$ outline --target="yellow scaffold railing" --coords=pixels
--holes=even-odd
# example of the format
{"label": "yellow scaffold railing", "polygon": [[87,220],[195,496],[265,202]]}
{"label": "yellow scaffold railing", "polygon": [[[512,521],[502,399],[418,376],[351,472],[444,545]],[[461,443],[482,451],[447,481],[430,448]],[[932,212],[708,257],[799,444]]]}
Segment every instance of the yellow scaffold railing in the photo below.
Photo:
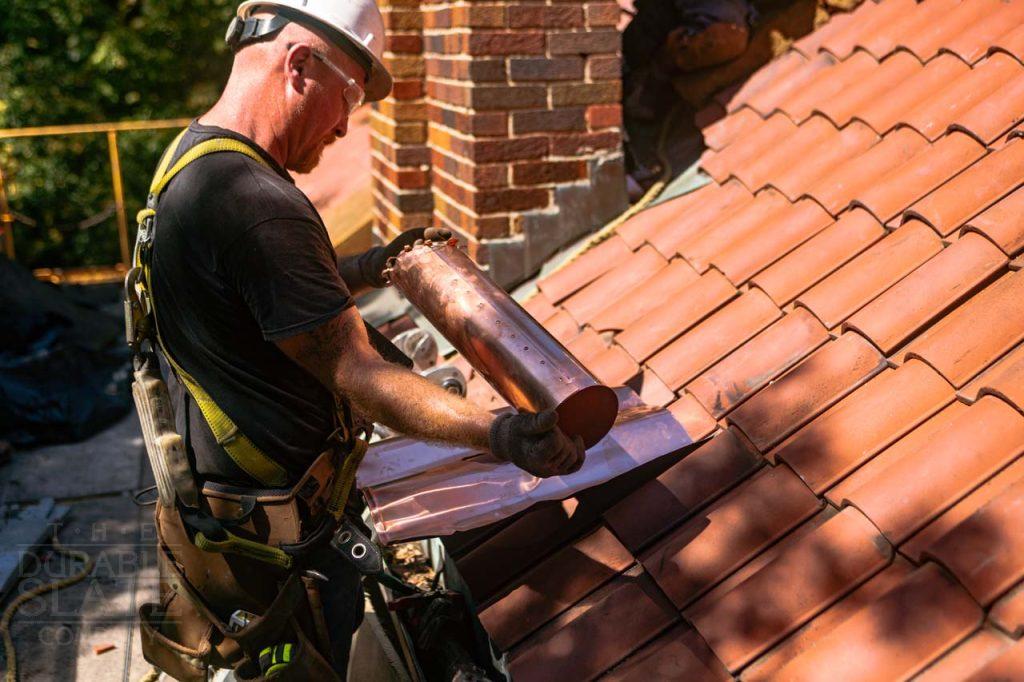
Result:
{"label": "yellow scaffold railing", "polygon": [[[0,129],[0,141],[35,137],[106,134],[111,171],[111,179],[114,204],[113,210],[116,217],[121,261],[112,267],[92,269],[97,272],[104,270],[119,272],[126,270],[130,261],[131,251],[118,146],[118,133],[182,128],[188,125],[190,118],[136,121]],[[15,216],[9,205],[2,167],[0,170],[0,230],[3,236],[3,248],[7,257],[13,261],[16,255],[13,231]],[[60,279],[59,272],[42,268],[35,273],[43,278]]]}

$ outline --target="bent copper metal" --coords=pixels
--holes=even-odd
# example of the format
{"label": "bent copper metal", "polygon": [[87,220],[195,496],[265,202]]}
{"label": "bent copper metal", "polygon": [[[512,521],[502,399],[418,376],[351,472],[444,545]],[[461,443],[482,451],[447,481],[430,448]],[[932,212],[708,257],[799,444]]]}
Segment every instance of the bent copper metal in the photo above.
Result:
{"label": "bent copper metal", "polygon": [[504,291],[488,278],[468,256],[451,240],[441,244],[423,243],[410,247],[390,262],[385,275],[512,407],[533,412],[554,409],[558,412],[560,429],[569,436],[580,435],[586,447],[592,447],[608,433],[616,418],[618,403],[614,390],[603,385],[547,331]]}
{"label": "bent copper metal", "polygon": [[[509,517],[541,501],[564,499],[582,490],[601,484],[658,458],[691,446],[693,440],[668,410],[642,406],[625,407],[608,435],[589,452],[580,471],[564,476],[540,479],[489,454],[467,457],[469,450],[452,446],[433,445],[404,438],[371,446],[364,464],[370,459],[371,467],[360,466],[360,480],[375,480],[373,485],[361,484],[373,523],[381,540],[386,543],[442,535],[484,526]],[[389,471],[381,470],[380,465],[388,465]]]}

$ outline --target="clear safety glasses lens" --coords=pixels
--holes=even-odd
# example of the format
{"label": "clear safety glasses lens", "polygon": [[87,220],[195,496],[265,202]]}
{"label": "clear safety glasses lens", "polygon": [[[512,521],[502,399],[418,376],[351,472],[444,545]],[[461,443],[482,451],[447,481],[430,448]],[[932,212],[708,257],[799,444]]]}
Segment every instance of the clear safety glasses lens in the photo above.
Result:
{"label": "clear safety glasses lens", "polygon": [[327,59],[326,56],[314,50],[313,55],[337,74],[346,84],[343,94],[350,114],[360,107],[364,103],[365,97],[365,91],[354,79],[349,76],[340,68]]}

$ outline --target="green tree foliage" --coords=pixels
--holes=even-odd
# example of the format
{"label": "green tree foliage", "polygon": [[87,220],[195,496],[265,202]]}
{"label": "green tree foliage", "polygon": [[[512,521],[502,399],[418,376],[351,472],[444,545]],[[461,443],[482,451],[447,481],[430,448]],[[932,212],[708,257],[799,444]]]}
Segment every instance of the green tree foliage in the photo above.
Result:
{"label": "green tree foliage", "polygon": [[[230,68],[230,56],[222,37],[238,0],[0,0],[0,128],[187,117],[198,115],[213,102]],[[119,260],[106,136],[101,134],[11,140],[0,143],[0,166],[6,179],[12,211],[36,225],[15,224],[17,259],[28,267],[109,264]],[[157,157],[175,131],[120,133],[118,139],[130,223],[141,206]],[[94,225],[82,228],[81,221],[109,214]]]}

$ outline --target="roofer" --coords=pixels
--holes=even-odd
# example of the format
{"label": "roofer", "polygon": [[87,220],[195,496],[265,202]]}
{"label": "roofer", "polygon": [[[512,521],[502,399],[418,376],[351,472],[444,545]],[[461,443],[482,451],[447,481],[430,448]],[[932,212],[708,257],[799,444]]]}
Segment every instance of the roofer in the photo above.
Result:
{"label": "roofer", "polygon": [[373,0],[263,0],[242,2],[226,38],[235,52],[232,71],[219,101],[178,136],[161,158],[139,226],[133,267],[126,282],[128,337],[135,354],[135,394],[159,497],[156,513],[162,590],[160,602],[141,607],[143,648],[148,660],[178,679],[204,679],[208,667],[234,668],[240,676],[306,680],[344,678],[351,634],[363,616],[363,600],[358,573],[328,543],[358,507],[348,494],[373,421],[410,436],[486,449],[540,477],[568,473],[582,466],[583,447],[557,430],[555,413],[493,415],[381,356],[406,359],[361,320],[352,296],[385,284],[381,275],[387,259],[418,238],[448,239],[440,230],[411,230],[386,246],[336,261],[328,234],[314,207],[294,184],[287,171],[308,172],[316,166],[325,147],[345,135],[350,115],[366,100],[380,100],[389,94],[393,80],[382,63],[383,21]]}

